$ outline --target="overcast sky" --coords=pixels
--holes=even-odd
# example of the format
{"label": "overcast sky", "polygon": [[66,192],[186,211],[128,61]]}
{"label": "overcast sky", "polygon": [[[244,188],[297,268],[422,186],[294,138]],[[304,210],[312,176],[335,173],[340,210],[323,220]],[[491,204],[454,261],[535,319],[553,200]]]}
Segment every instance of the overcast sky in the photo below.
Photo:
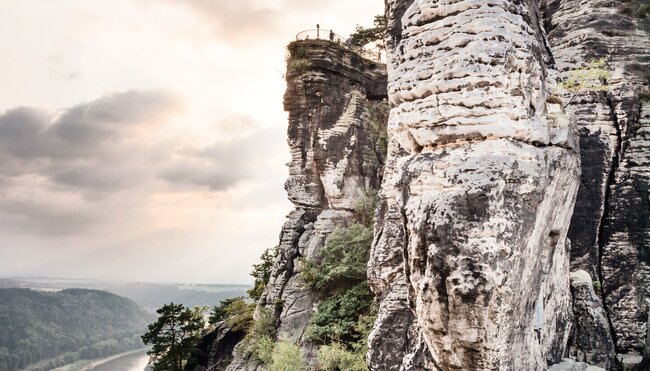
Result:
{"label": "overcast sky", "polygon": [[383,0],[42,0],[0,0],[0,276],[22,275],[167,282],[247,283],[250,269],[263,249],[277,244],[280,229],[291,206],[282,187],[287,174],[286,116],[282,108],[285,45],[301,30],[314,28],[317,23],[346,37],[357,24],[371,25],[373,16],[383,12]]}

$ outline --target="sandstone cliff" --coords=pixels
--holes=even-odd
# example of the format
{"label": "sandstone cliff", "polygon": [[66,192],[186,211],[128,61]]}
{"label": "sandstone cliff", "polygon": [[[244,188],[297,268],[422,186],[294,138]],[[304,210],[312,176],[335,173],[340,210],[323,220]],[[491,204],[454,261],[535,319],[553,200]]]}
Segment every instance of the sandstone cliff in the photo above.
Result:
{"label": "sandstone cliff", "polygon": [[[576,138],[561,105],[547,100],[554,86],[545,63],[550,59],[535,2],[501,1],[467,1],[445,2],[388,0],[389,25],[389,98],[394,107],[389,118],[389,158],[382,193],[385,200],[383,225],[379,225],[370,271],[378,271],[372,281],[382,305],[374,337],[382,337],[390,330],[397,305],[386,305],[382,299],[408,290],[408,302],[428,349],[434,369],[543,369],[548,361],[562,359],[570,323],[569,260],[566,238],[579,181],[579,158]],[[373,360],[373,369],[410,368],[408,355],[401,363],[393,356],[389,365],[385,357]],[[385,262],[398,261],[394,254],[403,251],[404,271]],[[395,284],[394,279],[404,277],[405,283]]]}
{"label": "sandstone cliff", "polygon": [[[388,0],[389,50],[389,97],[394,106],[389,121],[389,153],[382,192],[384,200],[377,225],[369,276],[380,303],[380,314],[370,341],[371,369],[544,369],[568,355],[608,369],[617,367],[616,353],[628,356],[626,362],[638,363],[646,345],[650,273],[648,267],[650,152],[648,148],[648,56],[650,49],[647,31],[642,29],[638,10],[645,1],[509,0],[464,1]],[[582,91],[577,96],[554,85],[574,70],[604,56],[611,71],[607,92]],[[580,149],[582,175],[574,214],[573,207],[579,172],[578,145]],[[569,291],[569,265],[574,272]]]}
{"label": "sandstone cliff", "polygon": [[[647,32],[643,30],[638,11],[643,2],[633,1],[616,2],[597,0],[584,1],[550,0],[544,3],[546,29],[556,68],[565,75],[576,66],[597,58],[606,58],[611,72],[608,91],[603,93],[583,92],[566,109],[576,117],[579,130],[583,173],[581,185],[569,235],[572,241],[571,264],[573,269],[582,269],[588,272],[596,284],[599,297],[593,304],[597,309],[604,302],[608,321],[594,326],[582,326],[585,317],[576,316],[577,331],[574,336],[574,351],[579,358],[609,368],[615,365],[615,353],[640,357],[644,351],[650,295],[650,264],[648,257],[650,230],[650,206],[648,195],[648,186],[650,182],[650,151],[648,144],[647,111],[649,102],[641,98],[648,90],[650,43]],[[584,341],[595,333],[600,333],[598,342]],[[615,347],[599,345],[612,342]]]}
{"label": "sandstone cliff", "polygon": [[[279,254],[272,271],[270,281],[259,303],[259,307],[274,310],[276,318],[277,338],[301,344],[308,363],[314,363],[314,346],[304,339],[305,331],[317,303],[317,296],[307,288],[300,274],[300,259],[305,258],[317,261],[329,234],[335,229],[349,224],[354,218],[354,204],[368,189],[378,189],[381,182],[385,157],[384,141],[387,117],[386,86],[386,66],[367,60],[337,44],[326,41],[295,41],[290,45],[286,78],[285,110],[289,112],[288,141],[290,149],[289,177],[285,184],[288,196],[296,207],[289,215],[280,235]],[[229,369],[258,369],[256,362],[238,357]]]}
{"label": "sandstone cliff", "polygon": [[[368,364],[371,370],[541,370],[579,369],[588,363],[611,371],[623,366],[640,370],[643,353],[650,365],[650,195],[650,95],[648,91],[650,40],[639,12],[650,0],[386,0],[388,67],[364,59],[338,44],[318,40],[293,42],[289,49],[285,108],[289,113],[288,139],[291,155],[286,191],[295,206],[280,234],[279,255],[257,309],[273,311],[277,338],[300,344],[307,363],[313,367],[316,347],[304,334],[320,298],[306,286],[300,274],[302,258],[317,262],[331,232],[355,220],[354,202],[367,190],[381,188],[368,276],[380,310],[369,340]],[[575,70],[603,57],[609,72],[605,91],[571,91],[559,84]],[[237,352],[229,370],[260,370],[265,367]]]}

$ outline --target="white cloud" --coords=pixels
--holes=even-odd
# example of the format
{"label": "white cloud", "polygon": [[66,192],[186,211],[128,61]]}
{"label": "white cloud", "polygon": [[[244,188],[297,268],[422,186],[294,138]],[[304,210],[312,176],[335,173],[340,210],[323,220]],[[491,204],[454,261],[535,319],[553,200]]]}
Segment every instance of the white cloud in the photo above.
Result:
{"label": "white cloud", "polygon": [[171,0],[57,1],[24,0],[0,3],[0,82],[0,189],[0,274],[45,274],[145,280],[192,280],[235,282],[247,281],[250,267],[264,248],[274,245],[289,207],[283,188],[289,151],[286,145],[286,117],[282,105],[285,46],[300,31],[320,24],[343,35],[353,31],[356,23],[367,24],[383,9],[383,0],[332,1],[260,0]]}

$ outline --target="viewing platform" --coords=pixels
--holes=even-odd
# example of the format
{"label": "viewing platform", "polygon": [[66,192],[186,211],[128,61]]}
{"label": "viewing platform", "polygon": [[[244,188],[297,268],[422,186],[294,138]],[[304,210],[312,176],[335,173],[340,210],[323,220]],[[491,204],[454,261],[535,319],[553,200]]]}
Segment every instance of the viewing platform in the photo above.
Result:
{"label": "viewing platform", "polygon": [[316,29],[305,30],[300,32],[296,36],[296,41],[319,40],[323,40],[338,44],[366,59],[385,64],[386,60],[385,52],[383,49],[376,46],[367,46],[372,44],[372,43],[365,46],[354,45],[349,38],[345,38],[337,34],[332,30],[319,28]]}

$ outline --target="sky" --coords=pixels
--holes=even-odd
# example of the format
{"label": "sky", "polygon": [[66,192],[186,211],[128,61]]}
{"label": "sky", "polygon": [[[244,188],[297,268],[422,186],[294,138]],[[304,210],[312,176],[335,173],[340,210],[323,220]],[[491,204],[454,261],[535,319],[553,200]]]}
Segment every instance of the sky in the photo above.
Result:
{"label": "sky", "polygon": [[292,207],[283,188],[289,157],[286,135],[287,117],[282,107],[286,46],[299,31],[315,28],[316,23],[345,37],[359,24],[370,27],[374,15],[383,13],[383,0],[47,0],[0,0],[0,276],[29,276],[153,282],[250,283],[249,272],[263,250],[276,245],[282,224]]}

